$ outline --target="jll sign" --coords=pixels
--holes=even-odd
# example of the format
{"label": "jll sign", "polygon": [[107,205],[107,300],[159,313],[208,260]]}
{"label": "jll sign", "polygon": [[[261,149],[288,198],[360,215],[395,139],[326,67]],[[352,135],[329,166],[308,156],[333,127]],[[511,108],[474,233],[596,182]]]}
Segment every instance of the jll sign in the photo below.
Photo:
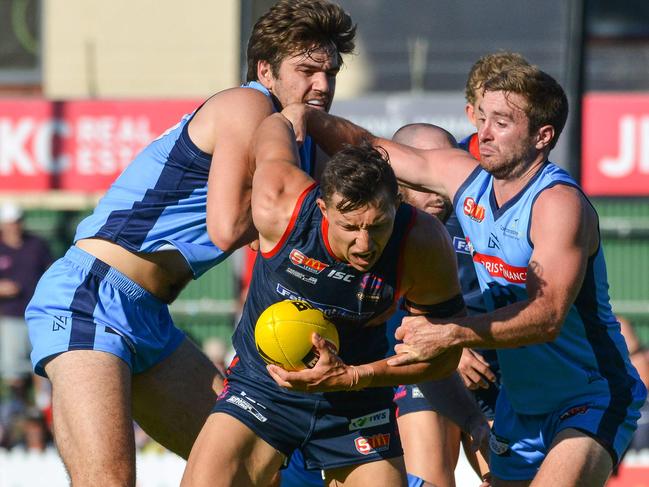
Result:
{"label": "jll sign", "polygon": [[583,115],[582,160],[582,184],[588,195],[603,196],[649,196],[649,94],[591,93],[584,96]]}

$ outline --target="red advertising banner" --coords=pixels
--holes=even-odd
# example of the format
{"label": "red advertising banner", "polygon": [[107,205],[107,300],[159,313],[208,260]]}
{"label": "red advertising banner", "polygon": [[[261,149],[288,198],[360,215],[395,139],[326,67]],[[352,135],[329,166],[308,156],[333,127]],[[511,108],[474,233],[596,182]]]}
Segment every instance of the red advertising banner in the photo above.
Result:
{"label": "red advertising banner", "polygon": [[168,128],[177,123],[183,115],[196,109],[201,102],[197,100],[125,101],[85,101],[53,102],[42,100],[0,100],[0,191],[46,191],[52,189],[74,191],[95,192],[105,190],[142,148]]}
{"label": "red advertising banner", "polygon": [[583,101],[582,166],[582,186],[589,195],[598,196],[649,196],[649,94],[599,93],[586,94]]}

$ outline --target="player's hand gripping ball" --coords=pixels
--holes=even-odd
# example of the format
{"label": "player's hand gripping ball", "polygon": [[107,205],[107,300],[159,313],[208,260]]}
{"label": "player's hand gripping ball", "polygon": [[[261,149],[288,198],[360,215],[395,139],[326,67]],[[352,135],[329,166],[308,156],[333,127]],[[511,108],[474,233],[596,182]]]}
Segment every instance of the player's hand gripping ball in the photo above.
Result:
{"label": "player's hand gripping ball", "polygon": [[291,371],[314,367],[319,356],[312,342],[312,336],[314,332],[319,334],[325,339],[332,350],[337,353],[339,346],[339,338],[337,330],[334,324],[327,320],[323,313],[305,301],[293,300],[287,300],[272,304],[259,316],[255,328],[255,341],[258,352],[266,363],[280,366],[286,370]]}

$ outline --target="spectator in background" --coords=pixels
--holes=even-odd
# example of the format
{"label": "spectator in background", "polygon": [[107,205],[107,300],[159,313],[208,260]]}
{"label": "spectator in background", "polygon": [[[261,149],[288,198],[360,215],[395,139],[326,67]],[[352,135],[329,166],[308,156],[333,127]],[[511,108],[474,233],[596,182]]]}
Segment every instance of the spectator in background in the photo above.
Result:
{"label": "spectator in background", "polygon": [[23,377],[15,377],[6,381],[6,396],[0,404],[0,447],[10,449],[15,445],[19,438],[18,427],[22,420],[26,416],[31,404],[29,399],[32,383],[30,375]]}
{"label": "spectator in background", "polygon": [[23,224],[23,210],[13,203],[5,203],[0,208],[0,373],[4,381],[31,376],[31,364],[29,358],[30,345],[24,317],[25,308],[33,293],[39,278],[51,263],[51,255],[46,241],[25,231]]}
{"label": "spectator in background", "polygon": [[[649,388],[649,350],[642,346],[638,338],[630,321],[626,318],[618,316],[617,318],[621,325],[621,331],[626,341],[631,361],[634,367],[636,368],[641,379],[647,388]],[[640,450],[649,448],[649,398],[640,410],[641,416],[638,422],[638,427],[634,434],[628,450]]]}
{"label": "spectator in background", "polygon": [[47,425],[45,417],[41,411],[36,408],[30,408],[25,413],[17,424],[17,430],[16,437],[17,441],[14,447],[29,452],[38,453],[42,453],[53,446],[51,433]]}

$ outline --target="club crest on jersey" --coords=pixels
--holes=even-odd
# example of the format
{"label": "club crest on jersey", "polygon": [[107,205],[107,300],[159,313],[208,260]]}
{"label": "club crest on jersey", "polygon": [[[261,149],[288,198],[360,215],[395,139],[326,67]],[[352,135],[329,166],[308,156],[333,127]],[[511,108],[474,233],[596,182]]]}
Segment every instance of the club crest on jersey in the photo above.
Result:
{"label": "club crest on jersey", "polygon": [[379,434],[367,437],[362,436],[355,439],[354,443],[357,451],[363,455],[368,455],[377,452],[388,450],[390,443],[390,436],[389,432],[384,434]]}
{"label": "club crest on jersey", "polygon": [[369,300],[370,301],[376,301],[380,300],[382,288],[384,283],[383,279],[372,274],[364,274],[359,285],[360,289],[356,296],[359,301]]}
{"label": "club crest on jersey", "polygon": [[479,223],[483,221],[485,217],[485,207],[477,204],[475,200],[471,197],[467,197],[464,202],[463,207],[463,213],[473,220]]}
{"label": "club crest on jersey", "polygon": [[328,267],[328,265],[316,259],[307,256],[297,249],[292,249],[289,255],[291,262],[295,265],[305,270],[314,274],[318,274]]}

